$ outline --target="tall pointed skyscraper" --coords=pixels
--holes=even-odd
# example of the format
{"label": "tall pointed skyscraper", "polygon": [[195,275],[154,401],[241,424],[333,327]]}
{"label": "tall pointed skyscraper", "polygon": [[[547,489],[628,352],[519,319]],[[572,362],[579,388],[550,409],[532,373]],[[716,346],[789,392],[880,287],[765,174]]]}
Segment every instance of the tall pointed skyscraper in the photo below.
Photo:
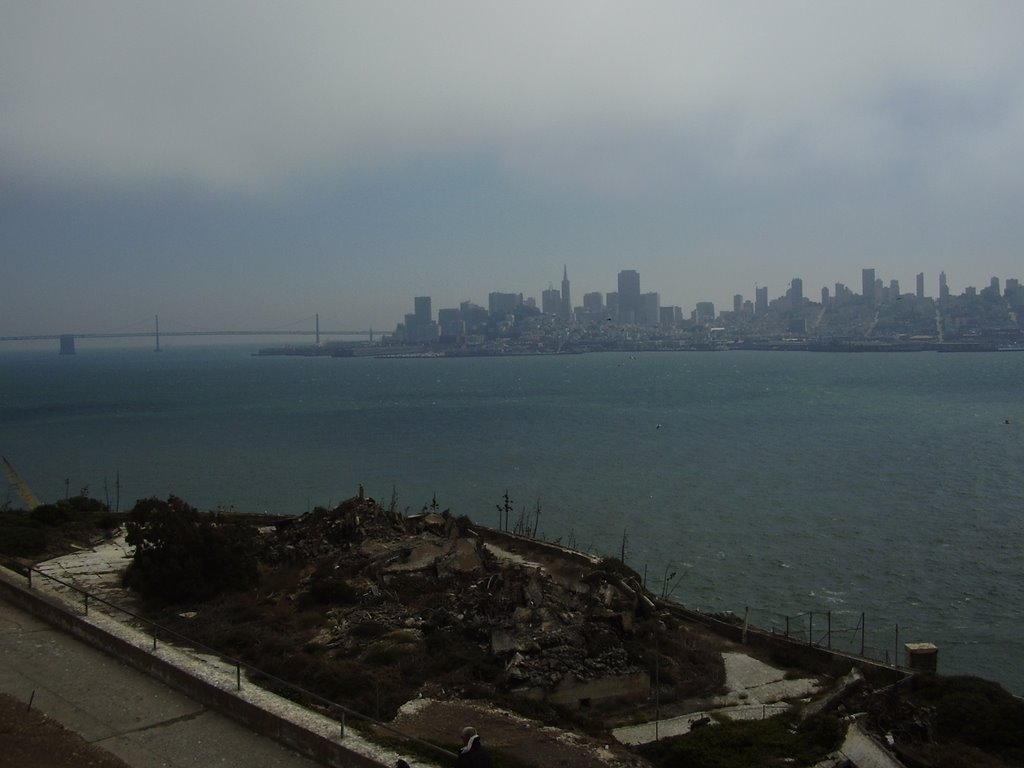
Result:
{"label": "tall pointed skyscraper", "polygon": [[571,322],[573,318],[573,310],[570,292],[570,283],[567,274],[567,266],[563,264],[563,277],[561,285],[561,309],[560,316],[566,322]]}

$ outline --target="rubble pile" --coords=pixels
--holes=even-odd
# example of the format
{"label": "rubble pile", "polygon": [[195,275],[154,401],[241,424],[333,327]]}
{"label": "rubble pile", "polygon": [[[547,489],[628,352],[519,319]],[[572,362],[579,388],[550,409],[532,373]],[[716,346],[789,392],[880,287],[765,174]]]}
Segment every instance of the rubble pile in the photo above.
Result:
{"label": "rubble pile", "polygon": [[[311,642],[323,648],[358,649],[369,625],[406,630],[400,637],[406,648],[425,647],[425,633],[440,631],[472,640],[502,674],[496,685],[544,699],[561,684],[627,678],[632,681],[629,692],[650,690],[643,645],[635,641],[636,620],[651,614],[653,607],[630,577],[596,568],[576,579],[552,579],[545,566],[488,546],[469,520],[433,510],[409,517],[383,508],[371,499],[357,496],[330,510],[320,509],[281,524],[266,538],[265,562],[281,564],[305,564],[300,590],[313,590],[331,579],[338,583],[338,593],[351,599],[324,604],[324,622]],[[606,695],[615,698],[614,685]]]}

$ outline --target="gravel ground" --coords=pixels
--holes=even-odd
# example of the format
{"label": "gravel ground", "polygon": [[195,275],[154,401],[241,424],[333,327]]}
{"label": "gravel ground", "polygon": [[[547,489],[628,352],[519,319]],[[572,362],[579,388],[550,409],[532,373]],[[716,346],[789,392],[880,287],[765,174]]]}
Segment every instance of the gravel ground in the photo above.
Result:
{"label": "gravel ground", "polygon": [[6,694],[0,694],[0,768],[129,768],[127,764],[104,750],[89,743],[76,733],[70,731],[36,710],[30,710],[25,704]]}

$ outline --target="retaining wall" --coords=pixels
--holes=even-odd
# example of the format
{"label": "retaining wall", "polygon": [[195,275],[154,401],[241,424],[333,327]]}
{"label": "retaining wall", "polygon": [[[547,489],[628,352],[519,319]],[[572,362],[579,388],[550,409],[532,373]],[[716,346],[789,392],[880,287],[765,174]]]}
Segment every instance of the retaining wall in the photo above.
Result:
{"label": "retaining wall", "polygon": [[23,577],[0,567],[0,597],[51,625],[126,663],[256,732],[273,739],[311,759],[334,768],[380,768],[381,763],[354,751],[327,737],[313,732],[278,714],[268,711],[228,690],[193,675],[170,661],[109,632],[73,612],[70,606],[50,595],[28,587]]}

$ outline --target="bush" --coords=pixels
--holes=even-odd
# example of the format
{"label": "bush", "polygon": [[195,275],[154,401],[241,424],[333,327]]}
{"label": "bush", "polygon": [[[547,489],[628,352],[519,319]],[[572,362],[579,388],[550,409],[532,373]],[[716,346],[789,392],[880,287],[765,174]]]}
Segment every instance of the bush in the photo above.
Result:
{"label": "bush", "polygon": [[699,729],[684,736],[652,743],[641,748],[641,753],[655,765],[670,768],[685,766],[689,768],[747,768],[754,766],[785,764],[788,760],[798,765],[812,765],[840,746],[845,729],[838,719],[813,717],[795,729],[795,717],[791,712],[771,718],[757,721],[728,722]]}
{"label": "bush", "polygon": [[30,515],[7,512],[0,514],[0,554],[16,557],[31,557],[44,551],[48,542],[47,532]]}
{"label": "bush", "polygon": [[138,501],[129,516],[127,543],[135,547],[134,558],[122,577],[126,586],[137,591],[148,601],[172,603],[188,600],[207,600],[225,591],[235,591],[254,586],[258,583],[259,573],[255,550],[255,529],[250,526],[234,523],[226,516],[201,513],[177,497],[172,496],[165,502],[152,498]]}

